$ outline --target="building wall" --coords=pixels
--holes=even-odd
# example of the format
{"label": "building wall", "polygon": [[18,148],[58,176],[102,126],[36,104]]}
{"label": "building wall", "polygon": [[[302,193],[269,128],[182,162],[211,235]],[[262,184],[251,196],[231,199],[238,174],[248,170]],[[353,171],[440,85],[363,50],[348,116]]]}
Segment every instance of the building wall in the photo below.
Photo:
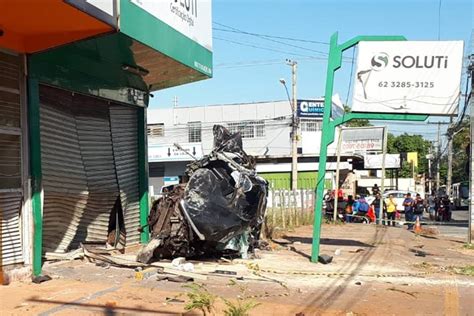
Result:
{"label": "building wall", "polygon": [[243,138],[244,150],[249,154],[256,156],[289,156],[291,148],[290,136],[291,110],[288,101],[277,101],[273,102],[267,102],[244,104],[216,105],[196,107],[178,107],[163,109],[156,109],[148,110],[148,124],[164,123],[164,137],[149,137],[149,145],[175,143],[186,143],[190,142],[188,131],[188,122],[201,122],[202,136],[202,146],[205,155],[212,150],[213,144],[213,136],[212,129],[215,124],[221,124],[227,127],[229,123],[247,121],[264,121],[264,136],[260,136],[252,138]]}

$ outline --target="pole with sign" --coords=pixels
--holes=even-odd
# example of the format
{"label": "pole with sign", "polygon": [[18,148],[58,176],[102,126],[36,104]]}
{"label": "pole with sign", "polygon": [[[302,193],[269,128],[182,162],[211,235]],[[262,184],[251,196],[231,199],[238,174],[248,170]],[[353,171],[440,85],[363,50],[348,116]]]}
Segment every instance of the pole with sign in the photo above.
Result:
{"label": "pole with sign", "polygon": [[322,134],[318,174],[316,188],[316,196],[314,208],[315,213],[313,229],[313,238],[311,258],[311,262],[317,262],[319,257],[320,247],[320,238],[322,219],[322,211],[324,191],[324,176],[326,172],[327,152],[327,148],[334,140],[335,132],[335,128],[340,125],[354,119],[402,120],[411,121],[423,121],[427,119],[428,115],[405,114],[401,113],[397,114],[365,113],[346,113],[341,117],[331,120],[331,104],[333,92],[335,72],[341,67],[342,61],[342,53],[346,50],[362,41],[403,41],[406,39],[401,36],[358,36],[342,44],[338,45],[338,34],[336,33],[331,36],[329,54],[326,83],[324,109],[323,113]]}
{"label": "pole with sign", "polygon": [[383,143],[382,164],[382,168],[381,183],[380,206],[379,213],[378,224],[382,224],[384,222],[382,222],[384,214],[383,210],[384,208],[384,202],[383,193],[385,189],[385,166],[387,150],[387,127],[384,127],[383,134]]}
{"label": "pole with sign", "polygon": [[337,220],[338,211],[339,186],[340,176],[339,172],[340,164],[341,148],[342,132],[342,128],[339,128],[338,141],[336,152],[337,157],[336,170],[336,182],[335,191],[334,204],[333,219],[335,223]]}

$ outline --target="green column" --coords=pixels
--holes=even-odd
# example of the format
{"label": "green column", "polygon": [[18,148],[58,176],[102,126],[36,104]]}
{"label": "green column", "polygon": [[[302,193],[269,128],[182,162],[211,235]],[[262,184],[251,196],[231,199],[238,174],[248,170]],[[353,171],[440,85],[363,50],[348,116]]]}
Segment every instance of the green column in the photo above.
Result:
{"label": "green column", "polygon": [[43,229],[42,216],[42,202],[41,198],[42,188],[41,151],[40,126],[39,84],[37,79],[33,78],[28,78],[28,112],[29,134],[30,173],[31,175],[32,197],[31,195],[34,228],[33,235],[33,275],[37,276],[41,274],[42,266],[42,233]]}
{"label": "green column", "polygon": [[149,228],[146,226],[149,209],[148,184],[148,174],[147,139],[146,108],[139,108],[137,112],[138,118],[138,141],[139,185],[140,225],[143,229],[140,238],[141,243],[147,243],[149,240]]}

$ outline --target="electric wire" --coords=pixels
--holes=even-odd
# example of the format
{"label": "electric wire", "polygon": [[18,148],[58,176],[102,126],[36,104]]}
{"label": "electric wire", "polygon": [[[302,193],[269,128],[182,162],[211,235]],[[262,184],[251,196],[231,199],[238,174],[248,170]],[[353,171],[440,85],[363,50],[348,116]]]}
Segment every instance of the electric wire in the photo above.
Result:
{"label": "electric wire", "polygon": [[217,22],[214,21],[213,23],[220,26],[224,27],[229,29],[212,28],[215,30],[227,32],[238,33],[248,35],[261,37],[268,38],[272,38],[285,40],[292,41],[308,43],[315,44],[328,45],[331,43],[327,42],[319,41],[290,37],[286,37],[273,35],[257,33],[244,31],[221,23]]}

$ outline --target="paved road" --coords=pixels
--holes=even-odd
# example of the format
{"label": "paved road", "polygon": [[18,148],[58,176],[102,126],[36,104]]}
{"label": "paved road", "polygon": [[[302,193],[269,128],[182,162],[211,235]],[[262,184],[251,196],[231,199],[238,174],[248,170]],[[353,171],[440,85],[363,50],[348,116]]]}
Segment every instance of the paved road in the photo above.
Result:
{"label": "paved road", "polygon": [[437,227],[441,235],[460,238],[467,238],[468,228],[468,214],[469,216],[468,210],[452,210],[452,221],[431,226],[429,227]]}

